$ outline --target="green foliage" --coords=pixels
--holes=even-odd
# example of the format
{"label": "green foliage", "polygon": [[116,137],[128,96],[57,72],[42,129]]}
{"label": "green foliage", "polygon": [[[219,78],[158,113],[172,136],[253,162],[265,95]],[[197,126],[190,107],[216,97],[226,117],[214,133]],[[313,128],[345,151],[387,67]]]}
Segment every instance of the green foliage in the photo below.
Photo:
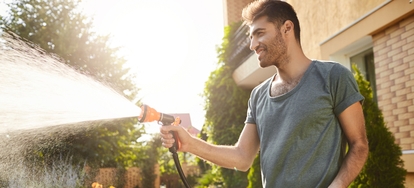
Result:
{"label": "green foliage", "polygon": [[152,141],[148,142],[145,151],[145,157],[144,162],[140,166],[143,175],[142,180],[142,186],[150,188],[155,187],[156,174],[155,169],[155,165],[157,164],[158,160],[160,154],[159,153],[158,148],[161,148],[162,144],[161,139],[158,137],[153,137]]}
{"label": "green foliage", "polygon": [[[139,144],[136,141],[144,132],[143,128],[136,128],[132,119],[120,119],[97,125],[96,128],[91,128],[71,134],[64,135],[60,138],[54,138],[55,142],[42,145],[37,143],[29,148],[29,154],[27,157],[28,162],[45,161],[45,163],[55,160],[62,155],[71,155],[74,164],[84,163],[87,162],[88,166],[93,168],[104,167],[114,167],[121,168],[131,166],[138,166],[145,156],[143,148],[136,147],[134,146]],[[33,156],[32,154],[38,154]]]}
{"label": "green foliage", "polygon": [[373,99],[373,93],[369,83],[360,72],[354,64],[352,67],[355,73],[355,78],[359,86],[359,89],[361,93],[365,98],[363,106],[363,112],[364,112],[367,135],[369,143],[369,153],[367,161],[359,176],[353,182],[350,187],[355,188],[366,187],[385,188],[394,187],[392,188],[404,187],[406,171],[403,167],[404,163],[400,158],[402,154],[400,146],[395,143],[395,139],[390,131],[387,128],[382,113],[378,107],[377,103]]}
{"label": "green foliage", "polygon": [[[229,44],[229,39],[237,28],[239,24],[225,28],[226,33],[220,48],[218,48],[219,66],[216,70],[211,73],[209,78],[205,85],[204,96],[206,103],[205,107],[206,113],[206,121],[203,130],[208,136],[208,141],[215,144],[228,145],[232,145],[236,143],[241,132],[244,126],[243,121],[244,123],[246,117],[247,103],[249,97],[250,91],[246,91],[237,86],[232,77],[232,75],[234,68],[226,64],[228,54],[226,54]],[[219,168],[224,182],[224,187],[247,187],[247,173],[236,171],[232,169]],[[217,179],[213,176],[205,175],[204,180],[216,181]],[[216,182],[208,182],[211,184],[218,183]]]}
{"label": "green foliage", "polygon": [[249,171],[248,178],[249,182],[247,188],[262,188],[261,174],[260,165],[260,154],[258,154],[258,155],[255,159],[252,165],[253,166]]}
{"label": "green foliage", "polygon": [[[172,154],[169,150],[165,148],[160,145],[158,148],[158,162],[161,175],[161,176],[174,177],[179,177],[179,176]],[[194,165],[196,164],[191,164],[192,159],[188,159],[194,156],[192,156],[185,152],[177,152],[178,155],[180,163],[184,171],[184,164],[189,165]],[[200,177],[198,175],[194,174],[195,175],[187,175],[186,178],[188,184],[192,187],[196,186]],[[181,179],[180,179],[177,186],[182,187],[184,187],[184,182],[183,184]],[[167,183],[165,182],[160,182],[163,183]],[[157,139],[160,140],[160,138]]]}
{"label": "green foliage", "polygon": [[74,135],[64,141],[68,152],[73,154],[77,157],[80,157],[87,160],[88,164],[92,166],[95,165],[101,167],[122,167],[137,166],[144,158],[143,152],[142,148],[137,148],[137,139],[141,137],[144,132],[144,127],[137,127],[134,120],[126,119],[109,122],[110,123],[102,125],[94,129]]}
{"label": "green foliage", "polygon": [[209,139],[216,144],[222,144],[226,145],[235,144],[243,128],[243,123],[246,117],[247,101],[249,96],[249,92],[241,89],[234,82],[231,76],[233,70],[229,66],[223,65],[213,72],[206,84],[205,93],[208,103],[206,103],[206,121],[205,128]]}
{"label": "green foliage", "polygon": [[218,168],[213,168],[215,169],[211,169],[205,172],[202,177],[198,179],[198,184],[194,187],[197,188],[205,188],[212,187],[212,185],[216,187],[222,187],[223,185],[223,179],[221,174]]}
{"label": "green foliage", "polygon": [[[178,172],[176,168],[172,154],[168,149],[163,147],[159,147],[158,149],[158,153],[159,157],[158,158],[158,162],[160,170],[161,175],[177,175],[178,177]],[[181,152],[177,152],[178,156],[181,163],[186,163],[186,159],[187,153]]]}
{"label": "green foliage", "polygon": [[[195,163],[196,161],[198,168],[199,166],[200,172],[202,172],[203,173],[209,170],[211,170],[211,167],[209,163],[208,165],[208,162],[199,158],[195,158]],[[205,129],[202,129],[198,136],[199,136],[199,138],[205,141],[209,138],[208,137],[206,133],[205,134]]]}

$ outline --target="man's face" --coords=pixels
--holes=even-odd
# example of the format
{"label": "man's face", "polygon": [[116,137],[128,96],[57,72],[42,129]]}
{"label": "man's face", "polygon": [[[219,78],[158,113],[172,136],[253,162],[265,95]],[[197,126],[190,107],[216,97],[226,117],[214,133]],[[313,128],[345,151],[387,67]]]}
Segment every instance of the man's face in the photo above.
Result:
{"label": "man's face", "polygon": [[276,26],[272,22],[268,22],[266,16],[264,16],[259,18],[252,23],[250,27],[250,34],[251,42],[250,49],[255,51],[258,57],[259,63],[261,67],[267,67],[273,65],[278,66],[282,63],[287,62],[287,49],[286,44],[282,37],[282,35],[279,29],[276,29]]}

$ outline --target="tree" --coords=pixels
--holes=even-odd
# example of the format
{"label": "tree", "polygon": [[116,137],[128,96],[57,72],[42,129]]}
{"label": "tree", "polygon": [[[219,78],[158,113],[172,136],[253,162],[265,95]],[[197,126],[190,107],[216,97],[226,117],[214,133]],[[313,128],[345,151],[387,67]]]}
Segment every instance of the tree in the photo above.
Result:
{"label": "tree", "polygon": [[[240,24],[236,24],[225,28],[226,34],[223,40],[222,46],[218,48],[219,66],[216,70],[211,73],[209,78],[205,85],[204,94],[206,103],[205,107],[206,113],[205,117],[206,121],[203,130],[208,136],[208,141],[209,141],[215,144],[232,145],[236,143],[243,127],[246,116],[247,102],[249,97],[250,91],[244,90],[237,86],[232,77],[232,72],[234,71],[234,67],[228,65],[229,45],[229,40]],[[232,169],[219,168],[223,181],[225,187],[247,187],[247,173],[245,172],[236,171]],[[209,178],[211,180],[218,179],[220,178]],[[214,171],[215,166],[210,172]]]}
{"label": "tree", "polygon": [[[65,63],[85,74],[89,75],[111,86],[122,95],[130,99],[135,99],[138,90],[133,81],[133,76],[124,65],[127,60],[117,55],[119,47],[111,47],[109,42],[110,36],[100,36],[92,31],[92,20],[82,14],[78,6],[81,0],[16,0],[9,3],[8,15],[0,18],[0,25],[4,25],[7,29],[28,40],[38,45],[49,53],[57,55],[63,59]],[[129,118],[110,122],[94,122],[90,129],[74,133],[67,137],[61,138],[54,146],[46,145],[37,145],[30,148],[27,154],[35,154],[36,158],[28,155],[28,159],[49,161],[63,154],[72,154],[75,162],[87,160],[89,165],[97,167],[124,167],[136,164],[140,159],[137,154],[141,151],[136,146],[136,141],[144,132],[143,126],[137,125],[137,118]]]}
{"label": "tree", "polygon": [[373,93],[369,83],[354,64],[352,68],[355,73],[355,78],[358,84],[360,92],[365,98],[363,106],[363,110],[365,118],[365,123],[369,146],[369,153],[367,161],[361,172],[351,185],[350,187],[356,188],[359,187],[368,187],[382,188],[394,187],[392,188],[404,187],[406,171],[403,167],[403,162],[400,158],[402,154],[400,146],[395,143],[395,139],[391,132],[387,128],[382,113],[377,104],[373,99]]}

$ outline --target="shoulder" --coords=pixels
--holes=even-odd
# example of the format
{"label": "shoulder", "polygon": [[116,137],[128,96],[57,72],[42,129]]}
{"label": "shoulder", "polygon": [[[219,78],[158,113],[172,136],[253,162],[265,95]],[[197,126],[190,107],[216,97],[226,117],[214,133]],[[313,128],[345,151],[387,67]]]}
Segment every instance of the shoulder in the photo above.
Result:
{"label": "shoulder", "polygon": [[267,79],[258,85],[253,89],[251,93],[251,97],[249,98],[253,99],[251,98],[256,98],[256,99],[261,96],[265,96],[265,95],[268,90],[270,86],[271,82],[275,75],[273,75],[273,76]]}
{"label": "shoulder", "polygon": [[313,60],[315,65],[316,70],[321,74],[327,79],[337,79],[343,76],[347,76],[352,75],[352,72],[348,68],[341,64],[337,62],[331,61],[325,61],[317,60]]}
{"label": "shoulder", "polygon": [[333,71],[337,70],[337,69],[341,71],[346,70],[348,69],[343,65],[337,62],[333,61],[327,61],[317,60],[313,60],[316,68],[327,72]]}

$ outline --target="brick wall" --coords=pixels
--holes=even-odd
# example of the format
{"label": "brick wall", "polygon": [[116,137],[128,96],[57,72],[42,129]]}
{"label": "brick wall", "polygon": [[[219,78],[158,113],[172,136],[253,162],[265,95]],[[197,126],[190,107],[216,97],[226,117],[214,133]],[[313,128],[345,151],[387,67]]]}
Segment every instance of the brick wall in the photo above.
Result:
{"label": "brick wall", "polygon": [[402,148],[402,150],[414,150],[414,14],[395,24],[388,27],[381,32],[373,35],[374,47],[373,46],[374,53],[376,77],[378,101],[378,104],[383,113],[385,121],[391,132],[393,132],[397,142]]}

